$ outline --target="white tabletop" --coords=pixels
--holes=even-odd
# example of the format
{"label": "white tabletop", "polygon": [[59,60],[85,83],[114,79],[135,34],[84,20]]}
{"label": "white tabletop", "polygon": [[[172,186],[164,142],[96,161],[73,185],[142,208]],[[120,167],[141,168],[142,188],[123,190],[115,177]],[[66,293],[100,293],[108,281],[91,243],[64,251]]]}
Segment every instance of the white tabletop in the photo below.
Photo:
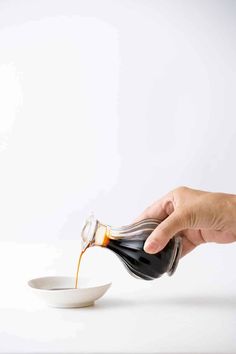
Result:
{"label": "white tabletop", "polygon": [[[208,252],[217,250],[202,249],[185,258],[172,278],[165,276],[158,280],[152,282],[140,281],[132,278],[121,265],[120,261],[110,252],[97,252],[93,251],[86,257],[87,268],[93,268],[96,261],[98,272],[108,261],[113,279],[113,284],[110,290],[92,307],[77,309],[58,309],[46,307],[26,286],[26,280],[35,276],[46,275],[64,272],[68,274],[71,267],[70,258],[78,253],[73,243],[50,245],[36,245],[1,243],[0,260],[2,285],[1,289],[0,318],[0,353],[138,353],[236,353],[236,294],[234,273],[227,279],[221,276],[224,272],[220,260],[218,265],[211,265],[204,271],[203,266]],[[231,248],[224,248],[224,252],[228,253],[230,259]],[[84,265],[83,272],[89,272]],[[101,259],[105,260],[101,266]]]}

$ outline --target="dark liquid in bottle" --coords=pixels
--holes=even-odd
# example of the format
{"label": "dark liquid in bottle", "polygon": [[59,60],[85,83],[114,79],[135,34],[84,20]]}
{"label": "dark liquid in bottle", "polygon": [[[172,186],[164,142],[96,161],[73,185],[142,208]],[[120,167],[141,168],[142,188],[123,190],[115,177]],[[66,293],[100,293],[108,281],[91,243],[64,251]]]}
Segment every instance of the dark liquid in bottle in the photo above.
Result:
{"label": "dark liquid in bottle", "polygon": [[[101,246],[109,249],[117,255],[131,274],[139,278],[147,280],[152,280],[160,277],[165,273],[172,275],[177,266],[182,249],[181,236],[174,236],[168,243],[163,250],[155,254],[148,254],[143,249],[145,241],[160,223],[160,221],[155,219],[146,219],[139,222],[118,228],[111,227],[101,224],[97,221],[96,227],[93,231],[93,236],[92,241],[82,251],[79,258],[76,276],[75,288],[78,288],[78,276],[82,257],[87,248],[91,246]],[[91,226],[88,222],[85,226],[83,230],[86,230],[87,225]]]}
{"label": "dark liquid in bottle", "polygon": [[142,240],[114,239],[110,239],[106,247],[116,253],[127,268],[131,272],[138,277],[147,280],[152,280],[158,278],[170,269],[171,265],[171,261],[173,264],[173,252],[175,244],[175,240],[171,239],[169,242],[161,252],[154,254],[149,254],[144,251],[143,248],[146,239],[150,234],[150,233]]}

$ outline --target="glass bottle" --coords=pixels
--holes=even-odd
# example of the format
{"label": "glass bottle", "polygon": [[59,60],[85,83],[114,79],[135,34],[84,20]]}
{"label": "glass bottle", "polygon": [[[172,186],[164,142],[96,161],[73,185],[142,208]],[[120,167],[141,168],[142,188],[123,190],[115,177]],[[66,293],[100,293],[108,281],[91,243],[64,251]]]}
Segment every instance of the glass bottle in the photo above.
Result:
{"label": "glass bottle", "polygon": [[163,250],[155,254],[149,254],[144,251],[143,248],[145,241],[152,232],[160,223],[160,221],[155,219],[147,219],[126,226],[118,227],[113,227],[101,223],[92,216],[90,216],[85,223],[81,233],[82,241],[82,251],[91,246],[99,246],[107,248],[114,252],[118,256],[132,276],[147,280],[152,280],[158,278],[166,273],[170,276],[175,272],[182,250],[182,238],[176,235],[170,240]]}

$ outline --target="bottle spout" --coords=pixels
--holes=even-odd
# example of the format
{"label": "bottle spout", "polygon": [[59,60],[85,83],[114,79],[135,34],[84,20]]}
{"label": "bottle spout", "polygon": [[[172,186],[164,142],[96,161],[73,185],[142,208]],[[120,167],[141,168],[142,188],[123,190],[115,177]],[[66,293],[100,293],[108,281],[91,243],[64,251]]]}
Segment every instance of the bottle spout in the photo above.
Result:
{"label": "bottle spout", "polygon": [[81,249],[83,253],[87,248],[88,248],[90,243],[88,242],[86,242],[82,241],[82,245]]}
{"label": "bottle spout", "polygon": [[83,227],[81,232],[81,236],[82,248],[83,250],[88,247],[88,245],[93,243],[98,221],[93,217],[95,216],[91,215],[86,221]]}

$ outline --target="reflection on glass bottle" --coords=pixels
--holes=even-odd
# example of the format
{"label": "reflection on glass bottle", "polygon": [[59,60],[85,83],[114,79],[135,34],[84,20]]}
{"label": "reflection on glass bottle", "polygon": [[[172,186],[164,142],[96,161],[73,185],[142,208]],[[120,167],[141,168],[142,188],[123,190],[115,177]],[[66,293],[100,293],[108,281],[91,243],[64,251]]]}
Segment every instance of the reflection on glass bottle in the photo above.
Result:
{"label": "reflection on glass bottle", "polygon": [[100,246],[108,248],[116,254],[127,268],[131,275],[147,280],[152,280],[158,278],[165,273],[172,275],[176,269],[182,250],[182,238],[179,236],[174,236],[168,243],[163,250],[155,254],[149,254],[144,251],[143,248],[145,241],[155,228],[159,225],[160,221],[153,219],[146,219],[136,223],[120,227],[111,227],[101,223],[92,216],[86,221],[82,231],[82,248],[85,249],[91,246]]}

